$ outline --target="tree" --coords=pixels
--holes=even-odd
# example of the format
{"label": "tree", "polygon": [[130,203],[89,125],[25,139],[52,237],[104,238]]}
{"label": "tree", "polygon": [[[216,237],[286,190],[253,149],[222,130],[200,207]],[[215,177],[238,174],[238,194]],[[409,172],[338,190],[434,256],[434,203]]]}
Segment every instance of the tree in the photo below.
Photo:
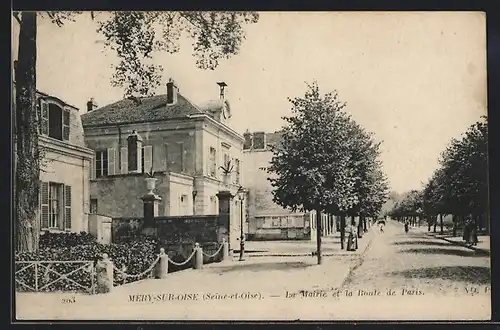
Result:
{"label": "tree", "polygon": [[[143,96],[150,95],[160,83],[162,67],[148,63],[155,51],[175,52],[179,50],[179,40],[182,35],[187,34],[193,41],[193,54],[197,59],[197,66],[204,69],[215,69],[221,60],[238,53],[245,36],[243,25],[258,22],[258,14],[251,12],[112,12],[106,15],[91,13],[91,17],[97,21],[99,31],[104,36],[106,46],[116,53],[119,61],[111,81],[112,85],[123,88],[125,96],[132,96],[136,94]],[[20,27],[18,57],[15,78],[16,137],[14,194],[15,202],[15,237],[17,251],[32,251],[38,249],[38,222],[36,214],[38,209],[38,191],[40,168],[40,156],[38,138],[38,119],[36,107],[36,70],[37,18],[49,19],[55,24],[62,27],[67,21],[71,21],[81,12],[12,12]]]}
{"label": "tree", "polygon": [[381,210],[383,205],[387,199],[388,189],[387,181],[385,175],[381,169],[382,165],[378,158],[380,154],[379,148],[381,144],[374,141],[373,134],[367,132],[360,126],[353,121],[351,121],[349,132],[351,140],[350,160],[349,165],[352,169],[353,174],[356,181],[355,186],[358,197],[352,208],[347,213],[351,216],[354,221],[354,216],[359,216],[358,229],[358,237],[362,238],[362,233],[366,228],[366,217],[375,217]]}
{"label": "tree", "polygon": [[334,214],[345,212],[354,204],[357,197],[355,193],[355,179],[351,169],[348,165],[350,161],[350,145],[351,141],[348,133],[349,117],[342,111],[346,104],[339,101],[337,92],[320,95],[318,84],[314,82],[308,89],[303,97],[299,97],[289,100],[292,104],[292,117],[283,117],[286,123],[282,129],[282,141],[273,148],[273,155],[268,172],[273,175],[269,179],[273,188],[273,200],[279,205],[292,210],[315,211],[317,218],[317,250],[318,264],[321,264],[321,237],[322,231],[320,218],[321,212],[328,212]]}

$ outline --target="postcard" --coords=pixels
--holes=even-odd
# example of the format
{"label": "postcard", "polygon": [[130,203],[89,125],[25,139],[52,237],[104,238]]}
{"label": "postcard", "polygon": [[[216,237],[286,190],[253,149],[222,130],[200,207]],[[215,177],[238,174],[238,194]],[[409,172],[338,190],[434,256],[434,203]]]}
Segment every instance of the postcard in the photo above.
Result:
{"label": "postcard", "polygon": [[302,320],[342,321],[371,320],[489,320],[491,316],[490,225],[488,198],[488,143],[486,45],[486,15],[479,12],[53,12],[12,12],[12,105],[14,150],[13,161],[15,318],[20,321],[77,320],[249,321]]}

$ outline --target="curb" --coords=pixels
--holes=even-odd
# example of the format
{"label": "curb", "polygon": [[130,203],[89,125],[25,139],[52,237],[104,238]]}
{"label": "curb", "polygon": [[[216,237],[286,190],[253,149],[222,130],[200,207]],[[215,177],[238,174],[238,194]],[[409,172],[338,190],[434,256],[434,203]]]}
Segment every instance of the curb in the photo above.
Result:
{"label": "curb", "polygon": [[478,252],[485,254],[490,255],[490,251],[486,250],[487,249],[478,248],[473,246],[467,245],[461,242],[459,242],[445,238],[446,237],[439,237],[439,235],[437,235],[426,233],[427,236],[430,236],[439,239],[443,240],[457,246],[461,246],[469,249]]}

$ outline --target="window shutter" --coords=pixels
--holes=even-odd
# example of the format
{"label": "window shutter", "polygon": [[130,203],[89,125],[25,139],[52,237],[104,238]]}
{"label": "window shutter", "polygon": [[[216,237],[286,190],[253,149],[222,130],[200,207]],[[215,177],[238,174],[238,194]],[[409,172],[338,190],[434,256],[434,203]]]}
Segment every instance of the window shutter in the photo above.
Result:
{"label": "window shutter", "polygon": [[94,150],[94,155],[91,160],[90,163],[90,179],[95,179],[96,177],[96,156],[97,156],[95,151]]}
{"label": "window shutter", "polygon": [[40,192],[41,198],[40,197],[41,206],[40,219],[41,225],[41,229],[45,229],[49,227],[49,183],[47,182],[41,182],[40,188]]}
{"label": "window shutter", "polygon": [[122,147],[121,150],[121,174],[127,174],[128,172],[128,148],[126,147]]}
{"label": "window shutter", "polygon": [[69,140],[70,130],[70,111],[68,110],[63,110],[63,140]]}
{"label": "window shutter", "polygon": [[152,156],[153,158],[152,150],[152,146],[144,146],[144,171],[146,172],[150,172],[152,167],[152,160],[153,162]]}
{"label": "window shutter", "polygon": [[108,163],[108,175],[114,175],[115,173],[115,162],[116,164],[115,157],[115,148],[109,148],[107,149]]}
{"label": "window shutter", "polygon": [[39,124],[40,126],[41,124],[40,130],[41,134],[46,135],[48,135],[49,131],[49,108],[48,104],[45,100],[41,99],[40,100],[41,116],[41,120]]}
{"label": "window shutter", "polygon": [[71,219],[71,200],[72,196],[71,191],[71,186],[64,185],[64,229],[69,230],[71,230],[72,226]]}

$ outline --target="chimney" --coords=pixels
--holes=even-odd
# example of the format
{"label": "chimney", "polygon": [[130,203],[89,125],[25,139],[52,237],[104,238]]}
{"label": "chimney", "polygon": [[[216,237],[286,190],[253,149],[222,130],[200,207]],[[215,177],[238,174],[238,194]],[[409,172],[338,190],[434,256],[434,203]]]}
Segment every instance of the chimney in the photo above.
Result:
{"label": "chimney", "polygon": [[167,84],[167,105],[170,105],[178,103],[177,102],[177,95],[179,91],[178,87],[177,86],[172,78],[170,78],[168,83]]}
{"label": "chimney", "polygon": [[265,132],[255,132],[253,136],[253,148],[256,149],[265,149],[266,147],[266,136]]}
{"label": "chimney", "polygon": [[87,112],[89,112],[98,108],[98,106],[94,99],[95,98],[91,98],[87,103]]}
{"label": "chimney", "polygon": [[244,139],[243,149],[245,150],[253,148],[252,147],[252,136],[248,129],[247,129],[243,135]]}
{"label": "chimney", "polygon": [[220,99],[223,100],[225,99],[225,87],[227,87],[227,84],[224,82],[217,82],[218,86],[219,84],[220,90]]}

